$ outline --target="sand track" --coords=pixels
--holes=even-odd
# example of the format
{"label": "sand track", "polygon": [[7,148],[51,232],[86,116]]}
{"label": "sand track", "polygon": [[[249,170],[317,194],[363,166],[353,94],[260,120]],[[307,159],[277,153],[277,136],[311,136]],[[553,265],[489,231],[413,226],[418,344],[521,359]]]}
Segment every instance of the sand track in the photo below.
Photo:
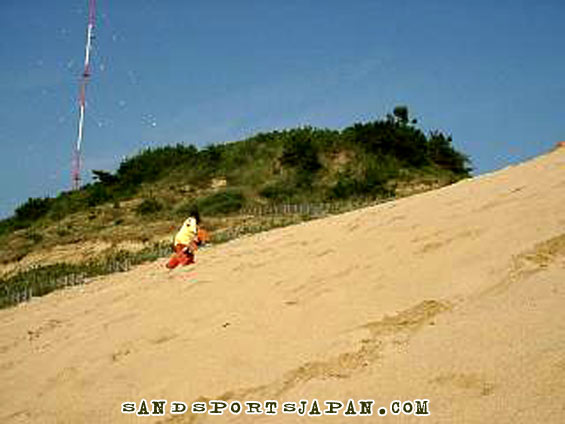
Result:
{"label": "sand track", "polygon": [[[0,422],[74,423],[79,422],[290,422],[310,420],[296,415],[187,415],[144,418],[120,414],[121,402],[157,399],[189,402],[217,399],[275,401],[374,399],[377,406],[388,406],[392,400],[430,399],[431,422],[500,423],[565,422],[565,254],[565,150],[561,149],[523,164],[430,192],[382,205],[245,238],[202,251],[195,266],[168,272],[160,261],[96,280],[89,285],[60,291],[0,313]],[[351,419],[360,422],[408,422],[423,417],[391,416]],[[339,422],[345,418],[325,416],[317,420]]]}

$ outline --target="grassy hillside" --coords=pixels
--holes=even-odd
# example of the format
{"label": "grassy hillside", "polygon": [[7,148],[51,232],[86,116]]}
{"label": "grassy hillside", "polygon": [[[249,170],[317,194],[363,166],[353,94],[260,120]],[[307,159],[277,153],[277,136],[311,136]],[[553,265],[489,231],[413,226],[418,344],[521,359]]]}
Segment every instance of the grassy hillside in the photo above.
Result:
{"label": "grassy hillside", "polygon": [[[194,146],[181,144],[144,150],[122,162],[115,172],[93,170],[94,182],[72,192],[64,192],[54,198],[32,198],[16,209],[14,216],[0,222],[0,256],[3,264],[14,263],[33,253],[88,242],[99,244],[83,255],[89,257],[117,248],[140,248],[145,244],[168,238],[193,204],[198,206],[207,226],[213,230],[246,222],[254,217],[242,218],[241,210],[252,206],[352,201],[365,202],[447,184],[469,176],[469,158],[452,147],[452,138],[439,132],[424,134],[409,117],[407,108],[400,106],[383,119],[365,123],[357,123],[342,130],[321,129],[306,127],[258,134],[242,141],[210,145],[201,149]],[[61,255],[55,260],[62,261],[79,258],[78,254]]]}

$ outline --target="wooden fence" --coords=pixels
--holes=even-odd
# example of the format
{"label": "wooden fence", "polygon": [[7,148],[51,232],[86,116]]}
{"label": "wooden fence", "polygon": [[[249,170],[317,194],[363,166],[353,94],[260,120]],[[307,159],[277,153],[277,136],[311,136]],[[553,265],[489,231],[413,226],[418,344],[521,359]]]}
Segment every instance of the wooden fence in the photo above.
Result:
{"label": "wooden fence", "polygon": [[120,252],[112,257],[83,264],[59,264],[44,266],[35,266],[8,278],[0,279],[0,308],[6,307],[30,300],[33,296],[41,296],[58,289],[88,283],[93,277],[118,272],[128,271],[132,266],[168,255],[171,247],[165,243],[159,243],[138,252]]}
{"label": "wooden fence", "polygon": [[[167,243],[159,243],[138,252],[119,252],[112,257],[83,264],[60,264],[45,266],[38,266],[23,270],[13,277],[0,279],[0,308],[6,307],[30,300],[33,296],[41,296],[55,290],[66,287],[79,285],[87,283],[95,276],[128,271],[132,266],[166,256],[171,253],[171,246]],[[245,207],[239,211],[238,215],[258,217],[269,217],[274,218],[263,222],[251,223],[217,231],[212,238],[212,243],[221,243],[248,234],[256,233],[274,228],[324,216],[343,212],[392,200],[390,199],[382,199],[369,202],[353,201],[343,202],[321,203],[283,204]],[[283,220],[275,220],[276,217],[283,217]]]}
{"label": "wooden fence", "polygon": [[351,201],[337,202],[315,203],[283,204],[264,205],[244,207],[238,213],[238,215],[265,216],[280,216],[297,215],[314,217],[338,213],[386,202],[394,198],[384,198],[370,201]]}

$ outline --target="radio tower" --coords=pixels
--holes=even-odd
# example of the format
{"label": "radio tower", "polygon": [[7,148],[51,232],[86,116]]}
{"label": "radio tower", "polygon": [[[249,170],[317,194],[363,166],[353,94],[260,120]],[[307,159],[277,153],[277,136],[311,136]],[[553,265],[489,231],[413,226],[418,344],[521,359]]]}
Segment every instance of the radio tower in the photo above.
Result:
{"label": "radio tower", "polygon": [[73,189],[76,190],[80,187],[81,171],[81,148],[83,136],[86,101],[86,88],[91,75],[90,66],[90,58],[95,20],[95,12],[96,0],[88,0],[88,6],[89,10],[88,15],[88,21],[86,35],[85,58],[83,72],[80,79],[79,100],[78,136],[74,147],[72,169],[72,181]]}

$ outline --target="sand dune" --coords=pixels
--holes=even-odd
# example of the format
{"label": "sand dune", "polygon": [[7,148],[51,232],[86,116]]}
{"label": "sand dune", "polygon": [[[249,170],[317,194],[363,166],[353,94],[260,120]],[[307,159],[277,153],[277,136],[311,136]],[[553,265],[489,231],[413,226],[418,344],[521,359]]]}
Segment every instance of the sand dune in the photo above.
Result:
{"label": "sand dune", "polygon": [[[337,416],[315,417],[317,421],[343,422],[348,400],[374,400],[374,416],[353,416],[350,422],[516,423],[565,423],[565,148],[525,163],[441,189],[382,205],[245,238],[199,252],[197,266],[167,272],[163,260],[100,279],[86,286],[57,292],[12,309],[0,311],[0,422],[78,423],[83,422],[306,422],[315,418],[282,413],[282,402],[317,401],[336,400],[345,404]],[[170,415],[143,418],[121,412],[121,402],[145,400],[177,401],[255,401],[278,400],[279,414]],[[430,417],[392,415],[391,401],[428,399]],[[377,417],[379,407],[387,407],[387,416]]]}

